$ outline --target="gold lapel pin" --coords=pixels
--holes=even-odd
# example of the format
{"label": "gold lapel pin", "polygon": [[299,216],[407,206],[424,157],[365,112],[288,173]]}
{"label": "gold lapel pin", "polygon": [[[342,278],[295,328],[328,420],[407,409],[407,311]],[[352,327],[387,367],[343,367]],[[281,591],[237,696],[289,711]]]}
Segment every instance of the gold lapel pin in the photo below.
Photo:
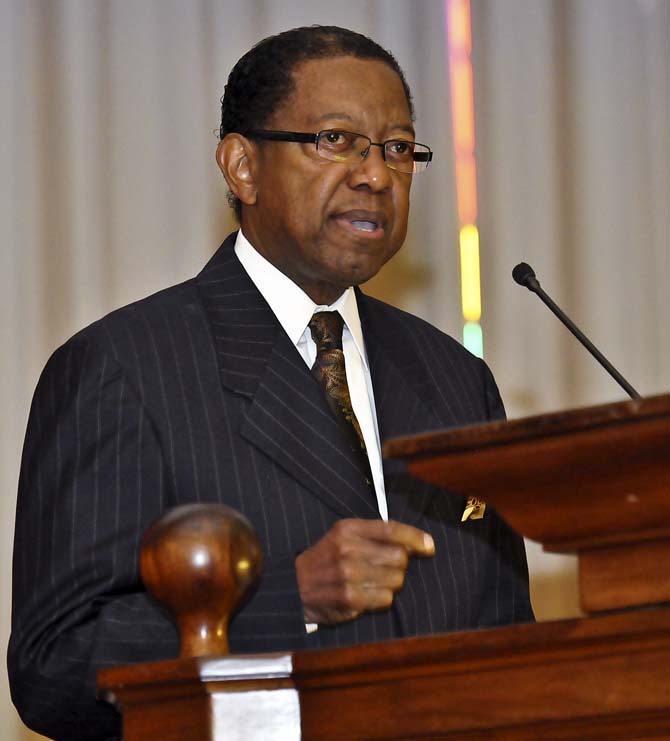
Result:
{"label": "gold lapel pin", "polygon": [[469,497],[466,503],[466,506],[463,513],[461,521],[464,522],[470,519],[474,520],[483,518],[486,507],[486,503],[476,497]]}

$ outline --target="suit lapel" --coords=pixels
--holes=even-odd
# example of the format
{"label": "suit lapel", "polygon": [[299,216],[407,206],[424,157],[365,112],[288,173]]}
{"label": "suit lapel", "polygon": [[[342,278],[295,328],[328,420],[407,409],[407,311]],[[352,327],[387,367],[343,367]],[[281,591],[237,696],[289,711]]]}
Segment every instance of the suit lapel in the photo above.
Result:
{"label": "suit lapel", "polygon": [[[426,368],[420,364],[408,349],[412,347],[412,343],[404,336],[410,331],[404,323],[390,319],[387,308],[357,291],[359,308],[373,384],[379,432],[382,446],[387,439],[438,429],[444,426],[432,409],[427,391],[433,383]],[[402,461],[384,459],[383,464],[389,517],[411,524],[416,524],[429,502],[434,489],[408,474]]]}
{"label": "suit lapel", "polygon": [[376,508],[339,426],[328,408],[321,389],[267,304],[234,254],[234,235],[231,235],[197,278],[211,326],[222,384],[226,389],[250,399],[240,434],[343,517],[378,517]]}

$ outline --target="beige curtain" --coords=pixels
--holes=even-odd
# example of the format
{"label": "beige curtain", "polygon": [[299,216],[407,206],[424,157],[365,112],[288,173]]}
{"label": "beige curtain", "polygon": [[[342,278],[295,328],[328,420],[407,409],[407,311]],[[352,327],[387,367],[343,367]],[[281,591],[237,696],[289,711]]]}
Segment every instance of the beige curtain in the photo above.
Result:
{"label": "beige curtain", "polygon": [[[459,286],[443,0],[341,0],[337,3],[287,0],[0,0],[0,257],[1,419],[0,424],[0,594],[10,595],[11,541],[21,443],[32,391],[48,355],[73,332],[113,308],[194,274],[234,225],[225,204],[225,189],[213,159],[220,98],[230,66],[258,38],[297,25],[334,22],[369,34],[393,51],[406,71],[416,99],[419,138],[435,148],[436,165],[415,182],[409,243],[371,290],[460,336]],[[530,294],[511,283],[510,270],[522,258],[532,263],[545,286],[645,395],[670,388],[670,336],[666,329],[670,283],[670,46],[670,0],[473,0],[475,87],[483,282],[485,352],[513,416],[623,398],[623,394],[584,354]],[[534,601],[540,618],[576,614],[572,563],[545,558],[531,545]],[[30,738],[12,709],[5,674],[0,681],[0,726],[7,741]],[[4,651],[9,631],[9,599],[0,600],[0,645]]]}

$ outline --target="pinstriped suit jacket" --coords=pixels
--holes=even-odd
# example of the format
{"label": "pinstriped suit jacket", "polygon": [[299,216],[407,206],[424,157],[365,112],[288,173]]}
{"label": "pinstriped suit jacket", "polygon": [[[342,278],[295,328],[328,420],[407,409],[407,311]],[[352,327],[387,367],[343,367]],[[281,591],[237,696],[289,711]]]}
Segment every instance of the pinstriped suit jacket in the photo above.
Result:
{"label": "pinstriped suit jacket", "polygon": [[[138,541],[149,524],[166,508],[193,501],[222,502],[243,512],[253,523],[263,544],[265,568],[261,583],[231,625],[231,648],[239,652],[334,646],[531,620],[524,544],[491,510],[483,519],[461,524],[462,498],[409,477],[398,462],[384,462],[389,516],[431,532],[436,544],[435,558],[410,561],[405,584],[391,609],[306,635],[294,571],[294,558],[343,517],[376,518],[379,514],[314,378],[234,255],[232,234],[198,277],[117,311],[77,334],[52,356],[40,380],[32,406],[21,473],[14,557],[13,620],[8,662],[14,701],[27,724],[58,739],[109,738],[119,734],[118,716],[94,698],[95,671],[100,667],[176,656],[178,649],[176,629],[143,590],[138,573]],[[504,414],[497,388],[486,365],[427,323],[358,292],[359,309],[371,368],[381,438],[499,418]]]}

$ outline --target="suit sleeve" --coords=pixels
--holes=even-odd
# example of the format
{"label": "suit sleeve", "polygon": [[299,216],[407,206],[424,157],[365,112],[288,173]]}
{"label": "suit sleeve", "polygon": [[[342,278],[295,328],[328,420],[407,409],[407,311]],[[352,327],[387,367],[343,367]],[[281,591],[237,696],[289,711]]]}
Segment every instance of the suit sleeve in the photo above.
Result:
{"label": "suit sleeve", "polygon": [[487,413],[487,420],[491,421],[506,420],[506,414],[503,402],[498,388],[492,373],[488,366],[482,361],[484,372],[484,395]]}
{"label": "suit sleeve", "polygon": [[170,621],[146,595],[140,582],[137,565],[138,545],[141,534],[165,506],[167,479],[155,431],[140,401],[113,357],[79,335],[54,354],[40,379],[31,408],[20,478],[14,549],[12,624],[8,663],[13,700],[26,725],[55,739],[107,739],[120,735],[120,718],[109,705],[95,700],[95,677],[100,667],[166,658],[178,654],[177,632]]}

